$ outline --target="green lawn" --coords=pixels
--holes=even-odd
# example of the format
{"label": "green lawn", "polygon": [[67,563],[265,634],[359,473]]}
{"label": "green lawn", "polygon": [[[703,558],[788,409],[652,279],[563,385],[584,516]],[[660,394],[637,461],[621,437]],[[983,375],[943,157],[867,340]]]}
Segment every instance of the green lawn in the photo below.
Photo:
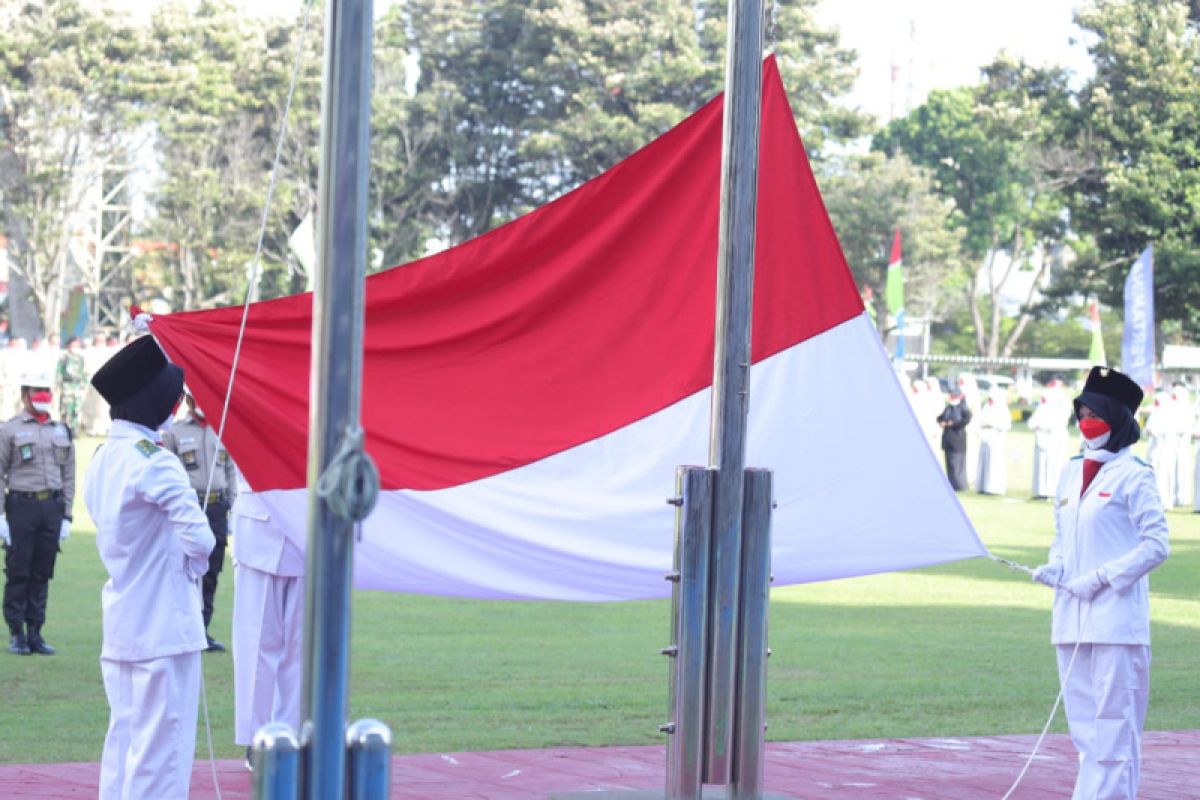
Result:
{"label": "green lawn", "polygon": [[[1057,689],[1049,636],[1050,591],[991,561],[975,560],[923,570],[779,589],[773,591],[768,710],[772,740],[1028,733],[1040,731]],[[665,601],[606,604],[480,602],[359,591],[355,596],[351,715],[380,717],[393,728],[396,752],[660,742],[667,701],[667,662],[657,651],[668,642],[669,606]],[[108,715],[99,669],[101,569],[86,514],[77,509],[78,529],[66,546],[52,587],[47,637],[61,652],[52,658],[0,656],[0,763],[98,760]],[[1196,689],[1196,666],[1200,659],[1200,611],[1195,580],[1200,571],[1200,515],[1171,511],[1172,557],[1153,577],[1154,653],[1149,729],[1200,728],[1200,693]],[[1010,438],[1011,497],[1003,499],[964,494],[961,499],[981,535],[995,553],[1031,565],[1040,564],[1051,535],[1050,504],[1028,501],[1030,435],[1016,432]],[[228,654],[205,654],[204,664],[218,757],[238,756],[232,741],[232,674]],[[212,633],[228,643],[232,575],[228,567],[222,581]],[[86,441],[80,448],[82,459],[93,449]],[[207,756],[202,732],[197,752]]]}

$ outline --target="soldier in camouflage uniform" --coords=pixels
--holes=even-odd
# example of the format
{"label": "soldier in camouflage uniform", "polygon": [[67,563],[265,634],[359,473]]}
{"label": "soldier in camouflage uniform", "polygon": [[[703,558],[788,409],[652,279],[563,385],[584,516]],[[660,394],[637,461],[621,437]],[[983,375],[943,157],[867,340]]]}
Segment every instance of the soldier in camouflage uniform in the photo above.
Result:
{"label": "soldier in camouflage uniform", "polygon": [[67,342],[66,349],[58,361],[57,370],[57,381],[60,387],[60,418],[73,431],[80,431],[80,420],[85,396],[88,385],[88,377],[82,352],[82,341],[77,337],[71,337]]}

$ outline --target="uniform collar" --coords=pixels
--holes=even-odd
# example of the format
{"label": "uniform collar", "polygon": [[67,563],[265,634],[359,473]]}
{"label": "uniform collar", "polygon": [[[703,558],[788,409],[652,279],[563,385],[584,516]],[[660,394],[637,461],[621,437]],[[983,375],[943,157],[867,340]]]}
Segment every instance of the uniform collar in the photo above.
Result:
{"label": "uniform collar", "polygon": [[111,439],[147,439],[157,442],[160,437],[157,432],[137,423],[126,420],[117,419],[112,421],[109,434]]}
{"label": "uniform collar", "polygon": [[42,424],[51,424],[53,421],[48,415],[45,423],[41,423],[40,419],[29,413],[27,409],[22,408],[20,412],[21,419],[23,423],[30,423],[30,422]]}
{"label": "uniform collar", "polygon": [[[1101,456],[1092,460],[1101,462],[1101,466],[1096,475],[1078,500],[1082,501],[1093,493],[1100,482],[1100,477],[1105,474],[1110,465],[1123,460],[1132,454],[1129,446],[1115,453],[1101,449],[1099,451],[1085,451],[1084,460],[1088,460],[1088,452]],[[1080,474],[1082,480],[1082,472]]]}

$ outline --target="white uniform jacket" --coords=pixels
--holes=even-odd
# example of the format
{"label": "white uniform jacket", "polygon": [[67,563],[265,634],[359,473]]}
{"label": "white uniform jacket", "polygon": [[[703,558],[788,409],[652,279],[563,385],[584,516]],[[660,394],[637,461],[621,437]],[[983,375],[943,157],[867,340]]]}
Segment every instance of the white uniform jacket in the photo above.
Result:
{"label": "white uniform jacket", "polygon": [[305,553],[291,542],[285,534],[273,524],[267,508],[239,475],[238,493],[233,505],[231,519],[232,553],[235,563],[272,575],[283,577],[299,577],[305,574]]}
{"label": "white uniform jacket", "polygon": [[110,577],[103,590],[103,642],[101,658],[118,661],[140,661],[202,650],[207,647],[197,578],[208,570],[208,557],[216,542],[179,459],[153,443],[154,432],[137,424],[115,420],[106,443],[94,455],[86,477],[85,504],[97,527],[97,548]]}
{"label": "white uniform jacket", "polygon": [[1050,552],[1050,562],[1063,564],[1062,584],[1099,569],[1107,584],[1092,600],[1084,603],[1061,587],[1056,590],[1053,613],[1052,644],[1073,644],[1078,641],[1096,644],[1150,645],[1149,582],[1148,573],[1169,556],[1168,529],[1152,470],[1126,448],[1102,466],[1081,498],[1083,456],[1072,458],[1064,469],[1057,492],[1055,511],[1056,533]]}

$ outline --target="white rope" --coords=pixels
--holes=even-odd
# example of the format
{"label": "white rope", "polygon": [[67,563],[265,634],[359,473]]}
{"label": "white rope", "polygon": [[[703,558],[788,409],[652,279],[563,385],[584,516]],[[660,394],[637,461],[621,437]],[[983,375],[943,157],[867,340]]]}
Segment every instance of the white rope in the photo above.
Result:
{"label": "white rope", "polygon": [[[1081,643],[1077,641],[1073,650],[1066,669],[1060,681],[1060,687],[1048,718],[1023,767],[1010,788],[1003,796],[1002,800],[1008,800],[1019,785],[1030,768],[1041,746],[1056,715],[1063,698],[1066,684],[1068,679]],[[1034,572],[1032,568],[997,556],[988,552],[989,558],[1014,570],[1024,572],[1032,576]],[[1085,623],[1091,605],[1085,608],[1080,624],[1081,632]]]}
{"label": "white rope", "polygon": [[[201,509],[206,512],[216,470],[216,449],[223,438],[236,374],[245,333],[250,302],[257,288],[261,273],[260,260],[269,219],[270,208],[278,178],[278,173],[292,104],[301,66],[305,40],[309,25],[312,0],[304,0],[303,13],[288,93],[282,115],[267,193],[264,201],[259,233],[247,287],[234,355],[213,452],[210,456],[210,467]],[[204,714],[205,730],[214,789],[217,800],[223,800],[219,785],[207,695],[202,667],[200,675],[201,698]]]}
{"label": "white rope", "polygon": [[1030,575],[1032,577],[1034,569],[1010,560],[1005,559],[988,552],[987,555],[989,559],[1002,564],[1016,571],[1020,571]]}
{"label": "white rope", "polygon": [[[1024,766],[1012,785],[1001,800],[1008,800],[1019,785],[1031,766],[1057,713],[1059,706],[1063,700],[1066,684],[1068,680],[1080,646],[1082,642],[1077,640],[1065,671],[1060,681],[1060,687],[1049,716]],[[1081,634],[1090,608],[1090,604],[1085,610],[1080,622],[1080,628]]]}

